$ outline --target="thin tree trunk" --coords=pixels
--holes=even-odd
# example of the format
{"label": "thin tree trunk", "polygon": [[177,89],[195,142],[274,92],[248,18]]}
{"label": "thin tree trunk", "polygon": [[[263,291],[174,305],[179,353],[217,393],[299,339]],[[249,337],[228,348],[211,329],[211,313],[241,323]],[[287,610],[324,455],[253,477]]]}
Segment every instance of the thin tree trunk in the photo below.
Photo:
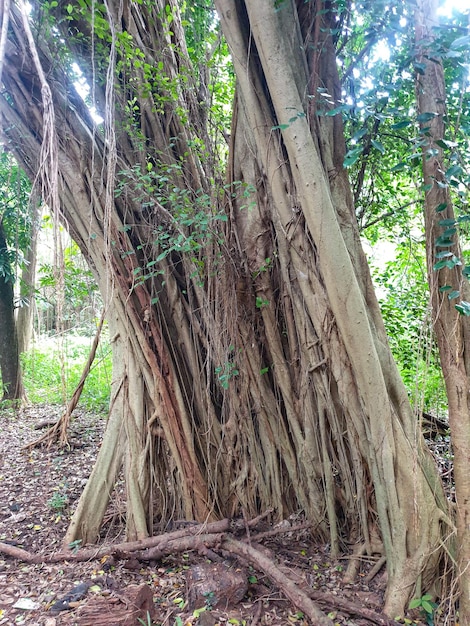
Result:
{"label": "thin tree trunk", "polygon": [[[425,221],[428,279],[430,288],[433,322],[440,354],[440,360],[447,392],[449,422],[454,456],[453,463],[455,486],[457,532],[456,543],[457,578],[460,590],[459,613],[459,624],[470,624],[470,388],[470,319],[457,311],[455,304],[462,300],[470,302],[470,287],[462,272],[462,266],[453,262],[461,257],[461,251],[455,227],[457,223],[445,174],[446,169],[441,140],[445,140],[446,90],[442,59],[433,55],[434,30],[437,19],[437,2],[433,0],[418,0],[415,23],[416,35],[417,60],[424,68],[424,74],[416,73],[416,85],[418,113],[424,116],[428,114],[429,120],[421,124],[421,137],[426,140],[423,146],[423,181],[425,190]],[[444,258],[451,265],[435,271],[434,266],[443,259],[436,254],[443,251],[450,252],[450,256]],[[438,239],[445,234],[451,243],[439,246]]]}
{"label": "thin tree trunk", "polygon": [[8,254],[6,238],[2,222],[0,220],[0,255],[2,255],[2,271],[0,276],[0,367],[3,387],[2,392],[3,400],[20,400],[23,395],[23,390],[14,311],[14,277],[8,259]]}
{"label": "thin tree trunk", "polygon": [[16,322],[18,339],[18,349],[20,354],[28,352],[33,332],[33,324],[35,305],[35,289],[37,254],[38,226],[38,209],[34,202],[31,205],[32,216],[31,217],[31,240],[26,253],[24,266],[21,274],[19,294],[20,302],[21,306],[17,310]]}

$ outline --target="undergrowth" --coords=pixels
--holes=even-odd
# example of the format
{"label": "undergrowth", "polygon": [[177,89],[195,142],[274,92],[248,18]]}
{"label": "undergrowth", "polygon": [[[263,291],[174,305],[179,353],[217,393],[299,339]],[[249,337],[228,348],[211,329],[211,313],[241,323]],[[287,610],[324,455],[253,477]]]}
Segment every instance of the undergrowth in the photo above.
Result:
{"label": "undergrowth", "polygon": [[[91,339],[69,334],[60,344],[54,339],[43,338],[30,351],[22,355],[23,380],[28,400],[31,404],[64,404],[64,399],[69,400],[79,382],[90,351]],[[106,342],[102,341],[99,347],[90,372],[87,377],[80,401],[80,405],[88,410],[96,412],[105,412],[108,408],[112,367],[111,351]]]}

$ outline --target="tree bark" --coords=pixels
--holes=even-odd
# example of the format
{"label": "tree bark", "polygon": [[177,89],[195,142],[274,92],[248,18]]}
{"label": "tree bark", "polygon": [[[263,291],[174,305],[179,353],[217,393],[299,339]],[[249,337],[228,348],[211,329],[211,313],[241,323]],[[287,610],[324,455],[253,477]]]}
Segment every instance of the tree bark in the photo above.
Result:
{"label": "tree bark", "polygon": [[[421,571],[428,584],[435,570],[437,553],[431,554],[439,541],[439,516],[435,512],[435,493],[428,483],[426,454],[422,452],[415,420],[389,353],[363,254],[356,242],[358,238],[349,189],[342,166],[341,149],[335,149],[335,138],[344,146],[337,118],[330,127],[316,121],[306,102],[310,77],[308,71],[317,72],[300,55],[305,45],[298,36],[303,16],[301,7],[297,13],[289,3],[283,3],[275,12],[270,1],[245,2],[245,9],[231,0],[217,0],[223,28],[231,50],[239,83],[241,104],[248,123],[241,128],[245,141],[248,127],[255,136],[247,151],[259,158],[256,169],[262,179],[279,247],[277,254],[294,307],[294,329],[312,327],[310,333],[304,330],[305,346],[320,342],[321,352],[309,357],[308,372],[316,369],[315,361],[333,373],[341,409],[332,403],[331,386],[320,391],[325,381],[312,376],[316,393],[324,397],[314,399],[313,415],[318,415],[321,431],[335,432],[337,422],[342,422],[353,457],[369,469],[347,475],[352,458],[342,458],[340,471],[341,481],[370,480],[374,483],[377,508],[389,575],[385,610],[392,617],[403,613]],[[328,499],[334,481],[327,471],[333,463],[324,437],[315,463],[318,468],[326,461],[323,474],[330,531],[334,531],[337,522],[334,510]],[[316,42],[323,52],[317,62],[332,87],[329,93],[339,93],[339,81],[335,78],[334,59],[328,59],[333,49],[323,42]],[[250,165],[245,154],[240,168],[243,181]],[[262,231],[262,218],[255,229],[250,223],[249,234]],[[367,538],[368,521],[362,520],[362,531]],[[281,247],[286,238],[291,243],[288,250]],[[322,23],[319,32],[328,31],[328,23]],[[266,310],[266,328],[273,325]],[[327,416],[328,428],[322,427],[322,416]],[[258,252],[256,263],[269,254]],[[255,183],[260,197],[260,178]],[[275,150],[282,140],[285,149]],[[260,291],[266,299],[266,289],[263,285]],[[413,469],[408,468],[410,457],[413,461]],[[329,336],[325,338],[326,318]],[[308,262],[307,249],[313,262]]]}
{"label": "tree bark", "polygon": [[[418,0],[415,21],[417,60],[423,66],[424,74],[416,73],[416,87],[418,111],[422,116],[429,114],[429,120],[419,124],[423,141],[423,181],[425,192],[424,210],[425,220],[428,280],[430,287],[432,314],[448,401],[448,416],[452,441],[455,488],[457,533],[455,544],[457,575],[460,590],[459,611],[459,622],[463,624],[470,623],[470,409],[470,318],[459,313],[454,305],[460,301],[470,302],[470,290],[467,279],[462,273],[461,250],[455,228],[458,223],[454,211],[448,183],[445,176],[446,169],[442,143],[445,138],[446,90],[442,59],[433,55],[434,30],[437,19],[437,2],[433,0]],[[435,264],[442,260],[436,254],[443,251],[449,252],[450,266],[435,270]],[[439,245],[439,240],[447,232],[450,245]]]}
{"label": "tree bark", "polygon": [[14,275],[8,257],[7,243],[2,221],[0,219],[0,250],[2,269],[0,273],[0,322],[0,367],[2,383],[2,399],[12,401],[21,400],[23,392],[14,310]]}
{"label": "tree bark", "polygon": [[37,256],[37,242],[39,226],[38,222],[39,218],[39,213],[38,208],[32,201],[31,206],[31,233],[30,244],[26,252],[25,259],[25,263],[21,274],[19,295],[21,303],[17,311],[16,322],[18,341],[18,350],[20,354],[28,351],[33,333],[33,325],[35,305],[35,287]]}
{"label": "tree bark", "polygon": [[[211,146],[175,0],[150,4],[108,2],[110,31],[99,47],[100,64],[113,68],[118,60],[119,79],[111,90],[113,74],[93,82],[97,103],[104,103],[105,138],[75,91],[68,75],[46,44],[54,33],[39,33],[40,58],[51,86],[59,135],[60,191],[64,218],[95,274],[108,309],[115,365],[110,419],[101,450],[64,541],[95,541],[113,487],[122,465],[126,482],[128,538],[142,538],[172,518],[204,520],[236,514],[243,508],[249,516],[272,507],[275,520],[302,509],[312,523],[316,538],[330,541],[334,556],[345,542],[364,543],[369,553],[379,524],[389,572],[386,605],[388,615],[401,615],[419,577],[427,588],[435,579],[441,551],[441,529],[446,507],[436,470],[428,456],[390,352],[358,234],[347,176],[343,168],[344,142],[340,117],[318,120],[314,101],[318,76],[336,98],[340,93],[329,21],[335,15],[315,10],[312,3],[281,3],[277,11],[271,1],[216,1],[238,78],[238,98],[233,121],[227,180],[222,180],[213,165],[218,147]],[[8,99],[0,95],[0,112],[6,138],[33,180],[37,170],[42,136],[41,98],[34,67],[25,51],[22,24],[13,9],[4,78]],[[92,54],[98,54],[88,22],[73,14],[61,23],[64,37],[92,82]],[[117,46],[127,35],[140,49]],[[142,68],[148,71],[161,64],[150,82]],[[161,16],[171,14],[171,29]]]}

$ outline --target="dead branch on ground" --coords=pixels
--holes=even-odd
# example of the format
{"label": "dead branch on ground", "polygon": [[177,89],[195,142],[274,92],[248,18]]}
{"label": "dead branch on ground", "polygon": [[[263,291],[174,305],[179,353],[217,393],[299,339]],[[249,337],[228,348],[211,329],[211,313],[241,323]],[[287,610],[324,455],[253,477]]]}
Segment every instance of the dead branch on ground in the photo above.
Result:
{"label": "dead branch on ground", "polygon": [[[253,520],[242,519],[236,520],[224,519],[216,522],[190,525],[180,529],[143,540],[104,546],[88,547],[74,551],[62,551],[46,555],[33,554],[15,546],[0,542],[0,552],[27,563],[51,563],[96,560],[108,554],[118,559],[135,558],[141,561],[150,561],[159,560],[167,556],[190,551],[197,551],[205,555],[208,550],[232,556],[245,564],[249,564],[269,578],[292,603],[295,607],[302,611],[311,622],[318,626],[331,626],[333,622],[327,617],[319,607],[330,611],[335,608],[350,615],[360,616],[379,626],[389,626],[395,622],[375,611],[329,593],[311,590],[292,573],[288,574],[285,570],[249,542],[247,537],[236,538],[234,533],[246,533],[246,528],[254,528],[269,512]],[[305,523],[283,529],[285,533],[305,529]]]}
{"label": "dead branch on ground", "polygon": [[38,438],[24,446],[22,449],[30,450],[42,444],[51,445],[58,437],[60,446],[63,447],[68,444],[68,439],[67,435],[71,417],[79,401],[87,378],[95,358],[104,321],[106,312],[104,308],[102,313],[87,361],[85,365],[79,382],[64,412],[58,420],[42,435]]}

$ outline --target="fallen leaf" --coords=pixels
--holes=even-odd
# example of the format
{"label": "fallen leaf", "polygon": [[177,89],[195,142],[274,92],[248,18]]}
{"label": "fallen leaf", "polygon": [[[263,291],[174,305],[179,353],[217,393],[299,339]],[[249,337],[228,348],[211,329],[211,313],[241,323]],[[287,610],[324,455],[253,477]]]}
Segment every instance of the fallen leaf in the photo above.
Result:
{"label": "fallen leaf", "polygon": [[26,610],[35,610],[39,609],[41,605],[39,603],[32,600],[28,598],[20,598],[13,606],[13,608],[21,609]]}
{"label": "fallen leaf", "polygon": [[2,595],[0,595],[0,603],[3,605],[7,605],[12,604],[15,602],[15,598],[10,596]]}

